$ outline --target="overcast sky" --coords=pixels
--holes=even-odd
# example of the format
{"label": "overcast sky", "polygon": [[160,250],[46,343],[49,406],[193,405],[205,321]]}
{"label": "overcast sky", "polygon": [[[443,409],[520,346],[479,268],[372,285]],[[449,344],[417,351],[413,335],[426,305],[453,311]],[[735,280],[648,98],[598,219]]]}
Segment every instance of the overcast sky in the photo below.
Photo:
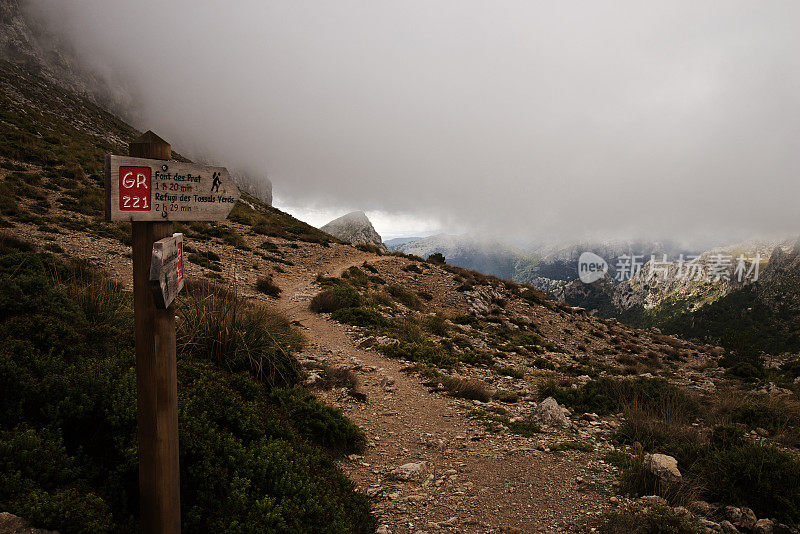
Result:
{"label": "overcast sky", "polygon": [[389,234],[462,230],[545,239],[652,236],[692,239],[711,235],[723,240],[800,232],[800,1],[502,1],[347,1],[29,0],[50,24],[69,34],[82,58],[130,93],[136,105],[135,126],[158,132],[182,152],[271,177],[277,204],[321,218],[360,208],[383,218],[379,230]]}

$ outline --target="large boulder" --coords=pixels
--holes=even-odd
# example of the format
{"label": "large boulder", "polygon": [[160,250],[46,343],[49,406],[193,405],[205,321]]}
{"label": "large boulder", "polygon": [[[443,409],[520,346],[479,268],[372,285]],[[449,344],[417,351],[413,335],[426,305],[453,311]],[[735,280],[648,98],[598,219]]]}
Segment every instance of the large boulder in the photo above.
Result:
{"label": "large boulder", "polygon": [[323,231],[341,240],[355,245],[360,244],[372,245],[385,249],[381,236],[377,232],[374,228],[364,212],[360,211],[355,211],[338,218],[319,228]]}
{"label": "large boulder", "polygon": [[678,468],[677,460],[673,457],[662,454],[648,454],[645,458],[645,466],[651,473],[659,478],[662,482],[671,483],[680,482],[682,475]]}

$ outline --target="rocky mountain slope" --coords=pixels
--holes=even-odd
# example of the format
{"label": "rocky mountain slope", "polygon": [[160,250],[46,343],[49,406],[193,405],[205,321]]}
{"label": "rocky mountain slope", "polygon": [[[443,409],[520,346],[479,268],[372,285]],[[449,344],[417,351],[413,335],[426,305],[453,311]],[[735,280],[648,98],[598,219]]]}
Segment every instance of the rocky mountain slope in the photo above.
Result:
{"label": "rocky mountain slope", "polygon": [[674,257],[693,253],[674,243],[655,241],[619,241],[572,243],[560,243],[547,245],[531,244],[516,246],[494,239],[483,239],[468,235],[447,235],[442,234],[398,243],[389,248],[406,253],[426,257],[437,252],[443,254],[452,264],[523,283],[529,283],[542,290],[560,296],[559,290],[578,276],[578,259],[583,252],[593,252],[608,261],[610,277],[616,276],[618,264],[624,256],[648,259],[653,255],[660,257],[664,254]]}
{"label": "rocky mountain slope", "polygon": [[[578,306],[593,310],[605,317],[616,317],[631,324],[657,327],[673,332],[696,335],[705,340],[726,344],[726,329],[708,324],[709,317],[718,317],[713,322],[729,322],[741,315],[740,305],[745,309],[752,308],[747,302],[758,303],[758,307],[777,319],[759,320],[758,335],[753,332],[747,335],[759,340],[756,345],[762,350],[795,350],[796,344],[792,335],[777,343],[778,331],[787,332],[778,318],[778,299],[786,298],[786,304],[781,307],[782,312],[793,318],[800,308],[794,304],[791,297],[775,297],[779,294],[794,294],[791,283],[783,281],[792,279],[792,267],[777,268],[786,263],[795,244],[789,241],[753,241],[709,250],[695,256],[685,256],[686,263],[678,263],[673,256],[669,265],[646,262],[636,276],[630,280],[619,283],[608,277],[588,285],[577,279],[556,287],[551,292],[557,297]],[[736,302],[730,313],[722,314],[720,310]],[[717,307],[711,305],[730,295],[729,299]],[[687,327],[693,323],[704,325],[693,328]]]}
{"label": "rocky mountain slope", "polygon": [[397,250],[395,247],[417,240],[422,239],[422,237],[401,237],[399,238],[395,238],[389,239],[384,241],[385,246],[390,250]]}
{"label": "rocky mountain slope", "polygon": [[[109,78],[110,72],[101,73],[89,67],[79,60],[70,45],[38,20],[28,4],[21,0],[3,0],[0,4],[0,59],[12,66],[20,67],[19,72],[36,76],[46,81],[51,89],[66,94],[78,96],[88,105],[95,105],[129,119],[137,114],[135,103],[129,90],[115,80]],[[240,189],[267,204],[272,204],[272,184],[266,174],[232,168],[232,175]]]}
{"label": "rocky mountain slope", "polygon": [[444,255],[449,264],[479,271],[488,274],[508,279],[514,279],[518,264],[526,256],[525,252],[513,248],[496,241],[480,239],[467,235],[454,235],[438,234],[393,246],[393,250],[425,258],[435,253],[440,253]]}
{"label": "rocky mountain slope", "polygon": [[556,281],[571,281],[578,277],[578,259],[583,252],[591,252],[598,255],[608,263],[610,277],[615,277],[622,258],[626,256],[647,260],[652,256],[660,257],[665,254],[671,257],[677,257],[681,254],[688,255],[692,252],[674,243],[667,241],[623,241],[613,241],[558,244],[537,248],[535,252],[536,258],[517,271],[515,281],[532,283],[538,279],[546,279]]}
{"label": "rocky mountain slope", "polygon": [[361,211],[354,211],[333,220],[320,228],[323,231],[347,243],[375,246],[384,249],[382,238],[375,230],[365,213]]}
{"label": "rocky mountain slope", "polygon": [[[250,531],[269,531],[271,517],[292,521],[288,530],[375,531],[363,508],[368,501],[378,532],[621,532],[650,526],[650,532],[790,532],[800,520],[800,410],[797,405],[799,365],[795,357],[743,360],[738,353],[593,316],[530,287],[452,265],[343,243],[245,194],[226,222],[175,225],[186,237],[188,288],[181,301],[181,317],[195,317],[213,298],[203,291],[225,291],[229,303],[247,307],[247,324],[280,329],[278,339],[262,332],[246,340],[281,344],[258,361],[270,365],[296,357],[299,385],[289,393],[271,390],[263,375],[253,374],[249,357],[220,362],[191,342],[181,358],[182,444],[190,477],[213,476],[213,486],[191,477],[186,524],[199,525],[212,518],[220,533],[245,524]],[[114,116],[16,66],[1,62],[0,183],[3,195],[0,244],[0,297],[5,304],[25,299],[27,308],[1,306],[0,406],[4,406],[0,420],[0,450],[14,452],[0,457],[0,511],[20,515],[36,526],[79,531],[70,521],[123,517],[116,530],[135,531],[135,512],[130,512],[132,423],[131,368],[124,352],[114,360],[92,361],[96,350],[73,351],[67,358],[21,357],[32,343],[51,347],[58,337],[34,338],[29,318],[85,344],[107,342],[86,326],[92,318],[122,337],[128,323],[109,324],[85,296],[78,284],[55,280],[52,294],[43,292],[49,272],[67,273],[71,262],[105,271],[115,303],[131,288],[130,225],[103,222],[100,171],[104,152],[122,153],[136,132]],[[73,432],[64,415],[123,429],[108,449],[120,454],[111,485],[103,485],[106,465],[91,461],[105,449],[92,440],[105,432]],[[794,272],[798,254],[790,253],[770,277]],[[353,450],[357,437],[333,406],[363,431],[363,450]],[[87,303],[71,331],[64,310]],[[81,471],[52,467],[53,462],[30,461],[55,455]],[[42,370],[59,379],[39,380]],[[79,395],[84,380],[92,393]],[[307,342],[296,347],[298,332]]]}
{"label": "rocky mountain slope", "polygon": [[132,103],[130,95],[120,88],[115,86],[97,72],[85,67],[77,58],[69,43],[61,39],[35,18],[30,10],[30,6],[23,0],[3,0],[0,4],[0,59],[24,68],[27,73],[33,74],[62,89],[82,96],[94,104],[98,104],[121,113],[132,111]]}
{"label": "rocky mountain slope", "polygon": [[800,264],[798,260],[800,249],[797,243],[791,244],[784,243],[774,250],[758,281],[735,289],[713,302],[690,312],[675,313],[662,322],[664,330],[700,339],[711,340],[752,354],[763,351],[771,354],[800,351]]}

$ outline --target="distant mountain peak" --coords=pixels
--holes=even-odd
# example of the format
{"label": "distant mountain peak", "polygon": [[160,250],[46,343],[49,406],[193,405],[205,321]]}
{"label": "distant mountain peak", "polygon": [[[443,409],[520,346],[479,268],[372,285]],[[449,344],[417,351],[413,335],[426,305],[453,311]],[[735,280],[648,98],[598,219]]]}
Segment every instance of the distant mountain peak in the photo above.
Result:
{"label": "distant mountain peak", "polygon": [[353,211],[333,220],[320,228],[323,231],[343,241],[353,244],[363,244],[372,245],[384,248],[383,242],[381,237],[374,228],[370,220],[363,211]]}

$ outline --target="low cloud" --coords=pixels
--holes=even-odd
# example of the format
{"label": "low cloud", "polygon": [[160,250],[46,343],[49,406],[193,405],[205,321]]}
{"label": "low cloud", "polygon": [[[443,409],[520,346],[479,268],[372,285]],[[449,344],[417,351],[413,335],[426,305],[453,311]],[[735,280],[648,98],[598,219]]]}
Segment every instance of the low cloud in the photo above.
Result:
{"label": "low cloud", "polygon": [[86,0],[29,0],[31,12],[70,40],[83,59],[99,72],[112,72],[137,105],[127,112],[138,127],[152,129],[188,154],[271,176],[277,197],[288,205],[364,209],[484,233],[544,240],[601,237],[653,236],[689,239],[713,237],[722,240],[800,232],[800,159],[796,145],[800,135],[800,4],[794,1],[666,2],[509,2],[449,1],[231,2]]}

